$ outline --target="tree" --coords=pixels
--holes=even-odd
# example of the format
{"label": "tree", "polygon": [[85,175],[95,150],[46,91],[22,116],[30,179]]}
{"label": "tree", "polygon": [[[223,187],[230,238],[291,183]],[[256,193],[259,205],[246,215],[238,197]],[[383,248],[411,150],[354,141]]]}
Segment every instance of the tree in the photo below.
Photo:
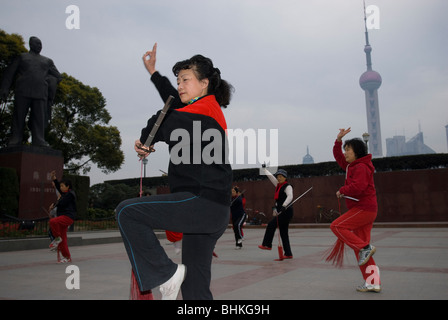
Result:
{"label": "tree", "polygon": [[[17,34],[8,34],[0,28],[0,81],[3,77],[3,73],[6,68],[13,60],[17,56],[22,53],[27,52],[27,50],[25,47],[23,37]],[[12,117],[13,103],[12,104],[13,90],[14,86],[13,85],[8,96],[8,101],[0,103],[0,147],[6,146],[7,142],[7,137],[10,133],[12,121]]]}
{"label": "tree", "polygon": [[63,152],[66,169],[78,174],[81,169],[83,173],[89,172],[91,168],[90,162],[94,163],[105,173],[117,171],[121,166],[124,160],[124,155],[121,149],[121,139],[119,130],[113,126],[106,126],[112,118],[106,108],[106,101],[99,89],[85,85],[73,77],[63,73],[63,78],[58,87],[52,111],[52,115],[47,136],[47,140],[52,147]]}
{"label": "tree", "polygon": [[3,71],[13,60],[16,56],[20,54],[28,51],[24,45],[24,41],[22,36],[17,34],[7,34],[4,30],[0,29],[0,78],[2,77]]}
{"label": "tree", "polygon": [[[86,173],[90,171],[92,163],[96,164],[104,173],[116,172],[124,162],[124,155],[121,149],[121,140],[120,133],[117,127],[107,125],[112,118],[106,108],[106,101],[98,88],[85,85],[75,78],[63,73],[63,78],[58,86],[52,109],[52,116],[46,134],[46,139],[52,148],[63,151],[65,168],[73,174]],[[5,69],[17,55],[27,51],[22,36],[15,34],[8,34],[0,29],[0,77]],[[0,105],[0,147],[6,147],[12,121],[14,86],[10,91],[8,102]],[[24,139],[29,138],[30,134],[24,133]]]}
{"label": "tree", "polygon": [[134,198],[138,196],[138,186],[132,187],[123,183],[117,184],[102,183],[100,184],[96,184],[91,187],[89,191],[90,206],[94,208],[98,208],[108,210],[112,210],[116,208],[118,204],[122,201],[130,198]]}
{"label": "tree", "polygon": [[17,216],[18,203],[19,195],[19,180],[17,174],[15,170],[10,168],[4,168],[0,167],[0,207],[1,213],[5,213],[9,215]]}

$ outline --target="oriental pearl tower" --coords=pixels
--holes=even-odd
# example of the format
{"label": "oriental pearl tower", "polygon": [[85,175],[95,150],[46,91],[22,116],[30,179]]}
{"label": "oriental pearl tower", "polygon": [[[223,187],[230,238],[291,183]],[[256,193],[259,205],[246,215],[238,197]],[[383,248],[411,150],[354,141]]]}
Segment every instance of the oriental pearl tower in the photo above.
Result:
{"label": "oriental pearl tower", "polygon": [[364,6],[365,36],[366,44],[364,48],[364,51],[366,55],[367,69],[361,76],[359,80],[360,87],[365,91],[366,108],[367,116],[368,132],[370,136],[369,139],[368,151],[372,154],[373,157],[382,157],[382,145],[378,98],[378,90],[382,83],[382,79],[379,73],[373,70],[372,67],[371,54],[372,48],[369,43],[365,5]]}

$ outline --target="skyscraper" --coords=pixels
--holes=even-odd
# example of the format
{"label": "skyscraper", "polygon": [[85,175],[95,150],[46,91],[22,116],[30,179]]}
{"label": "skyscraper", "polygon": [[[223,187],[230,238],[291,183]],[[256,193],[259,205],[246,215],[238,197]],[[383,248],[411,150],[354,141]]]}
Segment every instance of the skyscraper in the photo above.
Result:
{"label": "skyscraper", "polygon": [[307,145],[307,153],[303,158],[303,164],[314,164],[314,160],[312,156],[309,153],[309,148]]}
{"label": "skyscraper", "polygon": [[366,12],[364,3],[365,38],[366,44],[364,48],[364,51],[366,55],[367,69],[361,76],[359,80],[359,83],[361,87],[365,92],[366,107],[368,130],[370,136],[368,150],[374,157],[383,157],[382,148],[381,130],[379,110],[378,95],[378,90],[382,83],[382,79],[379,73],[372,69],[372,65],[371,54],[372,48],[369,43]]}
{"label": "skyscraper", "polygon": [[447,150],[448,148],[448,125],[446,125],[445,128],[446,128],[446,132],[447,144]]}

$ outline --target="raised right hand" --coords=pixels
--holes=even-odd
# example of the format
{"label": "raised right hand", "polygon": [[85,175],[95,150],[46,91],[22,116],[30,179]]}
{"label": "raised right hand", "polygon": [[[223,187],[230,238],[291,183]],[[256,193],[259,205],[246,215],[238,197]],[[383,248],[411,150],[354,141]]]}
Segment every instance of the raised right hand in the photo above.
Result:
{"label": "raised right hand", "polygon": [[156,66],[155,68],[156,62],[156,57],[157,47],[157,43],[155,43],[153,47],[152,51],[147,51],[142,57],[144,65],[147,70],[150,74],[151,76],[155,71],[156,73]]}
{"label": "raised right hand", "polygon": [[350,127],[347,129],[339,129],[339,134],[338,132],[337,139],[338,141],[342,141],[342,138],[347,134],[352,131]]}

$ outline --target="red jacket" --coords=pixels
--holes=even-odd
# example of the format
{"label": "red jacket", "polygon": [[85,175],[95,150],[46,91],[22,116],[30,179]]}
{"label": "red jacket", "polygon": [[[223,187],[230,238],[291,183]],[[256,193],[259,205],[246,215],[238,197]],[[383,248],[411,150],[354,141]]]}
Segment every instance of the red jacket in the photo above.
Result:
{"label": "red jacket", "polygon": [[338,142],[336,139],[333,149],[333,154],[337,162],[344,171],[346,171],[345,185],[339,189],[339,192],[344,195],[352,197],[360,201],[357,201],[346,199],[346,204],[348,209],[356,207],[370,211],[377,211],[377,201],[373,175],[375,170],[371,160],[373,156],[370,154],[358,159],[349,164],[345,159],[345,157],[342,152],[342,141]]}

